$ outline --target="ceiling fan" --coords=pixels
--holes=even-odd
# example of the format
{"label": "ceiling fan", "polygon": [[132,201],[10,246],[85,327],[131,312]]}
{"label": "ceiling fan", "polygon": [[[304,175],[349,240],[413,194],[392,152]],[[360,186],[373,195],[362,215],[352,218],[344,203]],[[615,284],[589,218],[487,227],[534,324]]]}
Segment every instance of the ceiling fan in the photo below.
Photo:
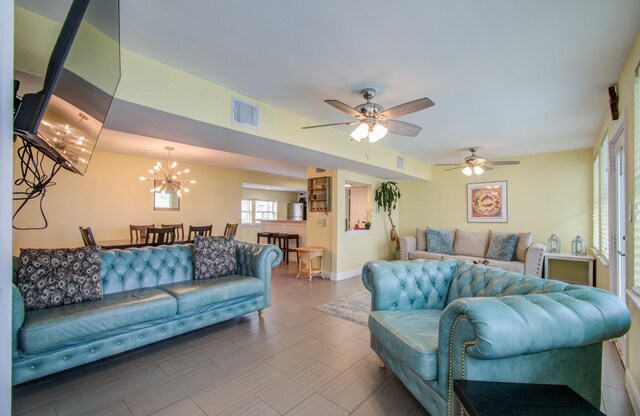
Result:
{"label": "ceiling fan", "polygon": [[475,174],[480,175],[486,171],[492,170],[492,166],[505,165],[517,165],[521,163],[518,161],[489,161],[477,154],[478,148],[476,147],[472,147],[468,149],[472,155],[465,157],[463,164],[435,164],[439,166],[455,166],[454,168],[446,169],[444,171],[450,171],[462,168],[461,172],[468,176]]}
{"label": "ceiling fan", "polygon": [[365,88],[360,92],[366,102],[353,108],[343,102],[336,100],[325,100],[326,103],[356,118],[356,121],[334,123],[302,127],[304,129],[341,125],[358,125],[355,130],[351,133],[351,137],[358,142],[367,137],[372,143],[380,140],[389,132],[399,135],[413,137],[417,136],[422,129],[422,127],[409,123],[395,120],[395,118],[425,109],[435,104],[427,97],[408,102],[386,110],[380,105],[370,101],[375,97],[376,90],[372,88]]}

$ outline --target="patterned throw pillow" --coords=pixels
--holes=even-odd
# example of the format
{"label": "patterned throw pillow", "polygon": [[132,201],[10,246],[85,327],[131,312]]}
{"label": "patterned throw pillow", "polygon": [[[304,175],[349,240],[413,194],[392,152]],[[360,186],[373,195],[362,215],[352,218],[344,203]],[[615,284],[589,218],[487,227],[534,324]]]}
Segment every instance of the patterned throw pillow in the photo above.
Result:
{"label": "patterned throw pillow", "polygon": [[236,250],[235,237],[203,236],[196,236],[194,244],[194,275],[195,279],[205,279],[233,274],[237,272]]}
{"label": "patterned throw pillow", "polygon": [[20,254],[17,282],[17,286],[22,293],[26,310],[32,310],[102,299],[101,262],[100,246],[64,249],[21,249]]}
{"label": "patterned throw pillow", "polygon": [[426,232],[427,248],[428,252],[452,255],[454,254],[453,249],[453,232],[449,230],[440,230],[429,228],[428,227]]}
{"label": "patterned throw pillow", "polygon": [[486,258],[501,261],[511,261],[513,257],[519,238],[517,234],[497,234],[491,233],[490,243],[487,252]]}

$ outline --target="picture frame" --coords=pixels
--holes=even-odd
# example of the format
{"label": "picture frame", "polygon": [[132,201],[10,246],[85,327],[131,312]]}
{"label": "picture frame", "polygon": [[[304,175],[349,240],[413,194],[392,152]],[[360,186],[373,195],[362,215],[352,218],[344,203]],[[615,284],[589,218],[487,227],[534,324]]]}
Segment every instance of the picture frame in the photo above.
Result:
{"label": "picture frame", "polygon": [[467,223],[508,223],[508,192],[507,181],[497,181],[495,182],[488,182],[467,184]]}

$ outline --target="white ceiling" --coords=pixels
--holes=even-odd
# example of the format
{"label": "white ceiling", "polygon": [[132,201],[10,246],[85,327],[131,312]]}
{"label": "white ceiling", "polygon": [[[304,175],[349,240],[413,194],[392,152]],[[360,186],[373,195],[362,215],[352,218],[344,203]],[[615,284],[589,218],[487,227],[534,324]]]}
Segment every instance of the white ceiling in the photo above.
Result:
{"label": "white ceiling", "polygon": [[[608,110],[607,87],[619,78],[623,65],[640,27],[640,0],[543,0],[539,1],[477,0],[316,1],[282,0],[261,1],[159,0],[121,0],[121,46],[273,106],[306,116],[319,124],[351,120],[348,116],[322,102],[326,99],[337,99],[354,106],[364,101],[358,92],[365,87],[374,87],[379,91],[375,101],[387,108],[427,95],[436,106],[400,119],[424,127],[416,139],[389,134],[380,144],[429,163],[461,162],[469,146],[479,146],[482,156],[497,158],[591,147]],[[348,140],[349,127],[340,127]]]}

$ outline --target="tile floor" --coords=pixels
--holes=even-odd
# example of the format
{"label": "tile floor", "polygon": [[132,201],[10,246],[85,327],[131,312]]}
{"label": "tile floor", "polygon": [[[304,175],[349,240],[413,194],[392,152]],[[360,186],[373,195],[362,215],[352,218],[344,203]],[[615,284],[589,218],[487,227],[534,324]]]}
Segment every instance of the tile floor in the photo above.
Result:
{"label": "tile floor", "polygon": [[[13,415],[46,416],[90,415],[95,416],[179,416],[314,415],[331,416],[354,415],[428,415],[390,371],[381,369],[375,363],[375,356],[368,346],[368,328],[316,311],[314,307],[360,290],[362,286],[359,277],[340,281],[295,279],[296,263],[275,268],[272,280],[272,304],[261,323],[255,313],[97,362],[15,387],[13,391]],[[633,415],[624,385],[624,373],[613,344],[607,343],[604,353],[602,410],[610,416]]]}

